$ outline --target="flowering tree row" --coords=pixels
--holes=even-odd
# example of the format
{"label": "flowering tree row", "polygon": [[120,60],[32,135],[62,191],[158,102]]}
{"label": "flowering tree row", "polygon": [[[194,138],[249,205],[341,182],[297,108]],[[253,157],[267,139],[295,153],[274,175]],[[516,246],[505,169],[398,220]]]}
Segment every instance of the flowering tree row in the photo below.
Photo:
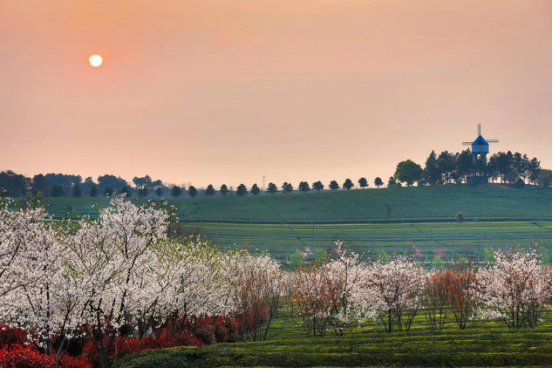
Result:
{"label": "flowering tree row", "polygon": [[168,336],[177,336],[196,319],[203,316],[231,315],[240,318],[242,335],[255,339],[264,338],[269,324],[262,333],[260,322],[271,319],[278,306],[282,278],[279,265],[268,256],[253,256],[244,252],[221,252],[204,240],[197,238],[174,239],[167,236],[173,209],[165,204],[161,207],[150,203],[136,206],[120,197],[113,197],[109,208],[99,210],[100,214],[96,220],[85,217],[75,222],[49,222],[44,208],[39,206],[19,207],[7,200],[0,204],[0,321],[25,329],[30,339],[58,362],[62,359],[72,338],[81,336],[94,346],[99,366],[106,367],[117,358],[117,350],[130,333],[140,340],[158,327],[164,327]]}
{"label": "flowering tree row", "polygon": [[500,319],[510,328],[535,327],[551,302],[551,265],[543,265],[534,251],[527,252],[522,250],[508,252],[496,251],[494,262],[484,266],[474,267],[469,264],[448,269],[439,268],[430,271],[408,257],[397,256],[386,262],[362,262],[356,254],[346,252],[338,241],[336,259],[324,265],[307,267],[303,266],[288,275],[288,291],[293,312],[301,318],[307,335],[324,335],[328,330],[339,335],[345,334],[349,329],[369,320],[380,321],[387,332],[409,330],[417,314],[424,315],[429,326],[433,329],[442,329],[447,319],[453,319],[460,329],[466,328],[468,323],[480,319]]}

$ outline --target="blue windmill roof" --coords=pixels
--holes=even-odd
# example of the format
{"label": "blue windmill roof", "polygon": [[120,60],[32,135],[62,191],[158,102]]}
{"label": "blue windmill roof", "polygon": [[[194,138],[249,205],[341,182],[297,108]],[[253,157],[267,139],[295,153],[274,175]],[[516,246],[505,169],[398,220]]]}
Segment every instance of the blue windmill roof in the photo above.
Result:
{"label": "blue windmill roof", "polygon": [[477,139],[473,142],[473,145],[489,145],[489,144],[480,134]]}

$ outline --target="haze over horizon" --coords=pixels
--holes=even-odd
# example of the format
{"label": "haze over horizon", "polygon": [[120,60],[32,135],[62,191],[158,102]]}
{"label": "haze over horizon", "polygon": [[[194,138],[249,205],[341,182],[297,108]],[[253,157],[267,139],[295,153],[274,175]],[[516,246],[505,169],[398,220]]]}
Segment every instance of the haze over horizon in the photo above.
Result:
{"label": "haze over horizon", "polygon": [[[464,151],[461,142],[476,139],[476,125],[481,122],[483,137],[500,139],[499,144],[490,144],[490,153],[512,150],[540,159],[543,168],[552,168],[551,43],[551,1],[488,1],[306,0],[299,2],[246,0],[201,2],[166,0],[152,2],[140,0],[116,1],[0,1],[0,128],[4,139],[0,148],[0,171],[10,169],[26,175],[51,172],[89,176],[112,174],[128,179],[145,175],[171,183],[246,185],[276,182],[323,181],[368,178],[370,186],[378,175],[386,182],[398,162],[409,158],[422,165],[431,151]],[[103,65],[94,69],[87,60],[93,54],[102,55]]]}

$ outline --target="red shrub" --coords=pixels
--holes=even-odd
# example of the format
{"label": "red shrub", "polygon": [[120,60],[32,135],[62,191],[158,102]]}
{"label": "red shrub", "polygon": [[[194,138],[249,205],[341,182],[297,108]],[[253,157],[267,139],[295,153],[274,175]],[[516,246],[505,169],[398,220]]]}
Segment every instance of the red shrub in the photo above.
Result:
{"label": "red shrub", "polygon": [[[152,335],[146,336],[141,340],[131,337],[119,337],[117,341],[117,357],[120,358],[131,353],[136,353],[148,350],[184,346],[203,346],[203,342],[195,337],[189,332],[185,332],[177,337],[176,339],[168,340],[165,335],[158,336]],[[98,358],[98,353],[93,342],[89,341],[83,346],[83,357],[84,357],[91,362],[97,362]],[[115,343],[109,352],[109,360],[112,361],[115,359]]]}
{"label": "red shrub", "polygon": [[[47,368],[54,368],[56,360],[54,356],[41,353],[33,347],[15,344],[10,347],[6,346],[0,349],[0,367],[9,368],[23,367],[30,368],[38,368],[42,367]],[[80,367],[91,368],[94,366],[85,359],[81,357],[76,358],[66,355],[62,359],[57,367],[67,368]]]}
{"label": "red shrub", "polygon": [[26,345],[30,343],[27,337],[27,333],[25,330],[18,328],[14,328],[9,326],[5,324],[0,324],[0,347],[8,346],[12,346],[16,344],[22,345]]}

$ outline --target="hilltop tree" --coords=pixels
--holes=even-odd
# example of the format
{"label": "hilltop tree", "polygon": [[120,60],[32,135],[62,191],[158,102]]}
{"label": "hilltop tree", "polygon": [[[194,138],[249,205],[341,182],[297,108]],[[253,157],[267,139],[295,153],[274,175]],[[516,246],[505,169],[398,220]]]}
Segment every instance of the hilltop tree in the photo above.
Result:
{"label": "hilltop tree", "polygon": [[248,194],[246,193],[248,192],[246,186],[243,184],[241,184],[237,187],[236,194],[241,197]]}
{"label": "hilltop tree", "polygon": [[220,192],[223,197],[227,197],[226,196],[229,191],[229,190],[226,184],[222,184],[220,188]]}
{"label": "hilltop tree", "polygon": [[38,174],[33,177],[32,183],[32,187],[33,191],[44,193],[45,195],[48,187],[48,183],[44,175],[42,174]]}
{"label": "hilltop tree", "polygon": [[536,158],[535,157],[529,162],[528,167],[529,172],[530,170],[530,179],[532,182],[536,182],[539,177],[541,170],[540,161]]}
{"label": "hilltop tree", "polygon": [[64,196],[64,192],[63,187],[59,185],[54,185],[52,189],[51,197],[62,197]]}
{"label": "hilltop tree", "polygon": [[77,183],[73,188],[72,197],[78,198],[82,197],[82,193],[81,189]]}
{"label": "hilltop tree", "polygon": [[374,181],[375,186],[378,188],[384,184],[381,178],[380,177],[376,177]]}
{"label": "hilltop tree", "polygon": [[293,185],[291,183],[285,182],[284,182],[282,186],[282,189],[283,193],[291,193],[293,190]]}
{"label": "hilltop tree", "polygon": [[458,157],[457,164],[457,168],[459,175],[464,177],[466,182],[466,177],[471,175],[475,172],[476,168],[476,162],[475,164],[474,156],[471,151],[468,149],[461,152]]}
{"label": "hilltop tree", "polygon": [[272,194],[274,195],[278,190],[277,185],[271,182],[268,185],[268,187],[267,191]]}
{"label": "hilltop tree", "polygon": [[426,161],[423,176],[425,182],[432,186],[433,186],[441,182],[442,177],[438,166],[438,159],[433,149]]}
{"label": "hilltop tree", "polygon": [[343,185],[343,188],[349,191],[354,185],[350,178],[346,179]]}
{"label": "hilltop tree", "polygon": [[414,182],[418,182],[422,179],[422,175],[423,171],[420,165],[417,164],[409,159],[398,163],[394,177],[400,181],[406,183],[409,188]]}
{"label": "hilltop tree", "polygon": [[162,187],[160,186],[156,188],[155,192],[156,196],[161,197],[162,197],[163,193],[162,191]]}
{"label": "hilltop tree", "polygon": [[361,177],[358,181],[358,183],[361,188],[365,188],[369,186],[367,179],[363,177]]}
{"label": "hilltop tree", "polygon": [[257,184],[253,184],[251,189],[251,193],[256,196],[259,195],[259,194],[261,191]]}
{"label": "hilltop tree", "polygon": [[138,190],[138,196],[141,198],[147,197],[149,193],[148,189],[145,187],[143,187]]}
{"label": "hilltop tree", "polygon": [[329,187],[332,191],[334,191],[340,188],[340,187],[337,181],[334,180],[330,182]]}
{"label": "hilltop tree", "polygon": [[182,196],[183,190],[178,186],[174,185],[172,188],[171,192],[171,196],[174,198],[178,198],[178,197]]}
{"label": "hilltop tree", "polygon": [[318,192],[319,192],[324,189],[324,184],[320,181],[316,181],[318,182],[314,182],[312,187]]}
{"label": "hilltop tree", "polygon": [[113,190],[110,186],[106,186],[104,190],[104,195],[105,197],[112,196],[113,194]]}
{"label": "hilltop tree", "polygon": [[395,187],[396,185],[396,179],[393,177],[389,177],[389,178],[388,182],[387,187]]}
{"label": "hilltop tree", "polygon": [[299,190],[303,192],[304,193],[310,191],[310,187],[308,183],[309,182],[302,181],[304,182],[300,182],[299,186]]}
{"label": "hilltop tree", "polygon": [[150,176],[148,175],[147,175],[143,177],[134,177],[132,181],[134,181],[133,182],[137,188],[142,187],[148,187],[148,188],[152,187],[152,180]]}
{"label": "hilltop tree", "polygon": [[541,169],[538,177],[536,181],[539,186],[546,187],[546,188],[551,187],[552,183],[552,170],[549,170]]}
{"label": "hilltop tree", "polygon": [[442,182],[449,183],[452,179],[454,182],[457,178],[456,163],[457,162],[456,155],[447,151],[444,151],[438,156],[436,165],[437,165],[439,175],[440,175]]}
{"label": "hilltop tree", "polygon": [[96,185],[92,185],[91,190],[90,188],[89,196],[92,197],[97,197],[98,195],[98,191]]}
{"label": "hilltop tree", "polygon": [[26,195],[27,190],[29,183],[29,178],[22,175],[16,173],[10,170],[0,172],[0,189],[6,190],[5,195],[13,197],[24,196]]}
{"label": "hilltop tree", "polygon": [[125,194],[125,198],[130,198],[132,195],[130,187],[126,185],[124,185],[121,190],[121,194]]}
{"label": "hilltop tree", "polygon": [[209,184],[206,189],[205,192],[206,196],[210,196],[209,197],[213,196],[216,192],[212,184]]}
{"label": "hilltop tree", "polygon": [[188,191],[188,195],[193,198],[197,197],[198,191],[195,187],[191,185],[190,187],[189,185]]}

